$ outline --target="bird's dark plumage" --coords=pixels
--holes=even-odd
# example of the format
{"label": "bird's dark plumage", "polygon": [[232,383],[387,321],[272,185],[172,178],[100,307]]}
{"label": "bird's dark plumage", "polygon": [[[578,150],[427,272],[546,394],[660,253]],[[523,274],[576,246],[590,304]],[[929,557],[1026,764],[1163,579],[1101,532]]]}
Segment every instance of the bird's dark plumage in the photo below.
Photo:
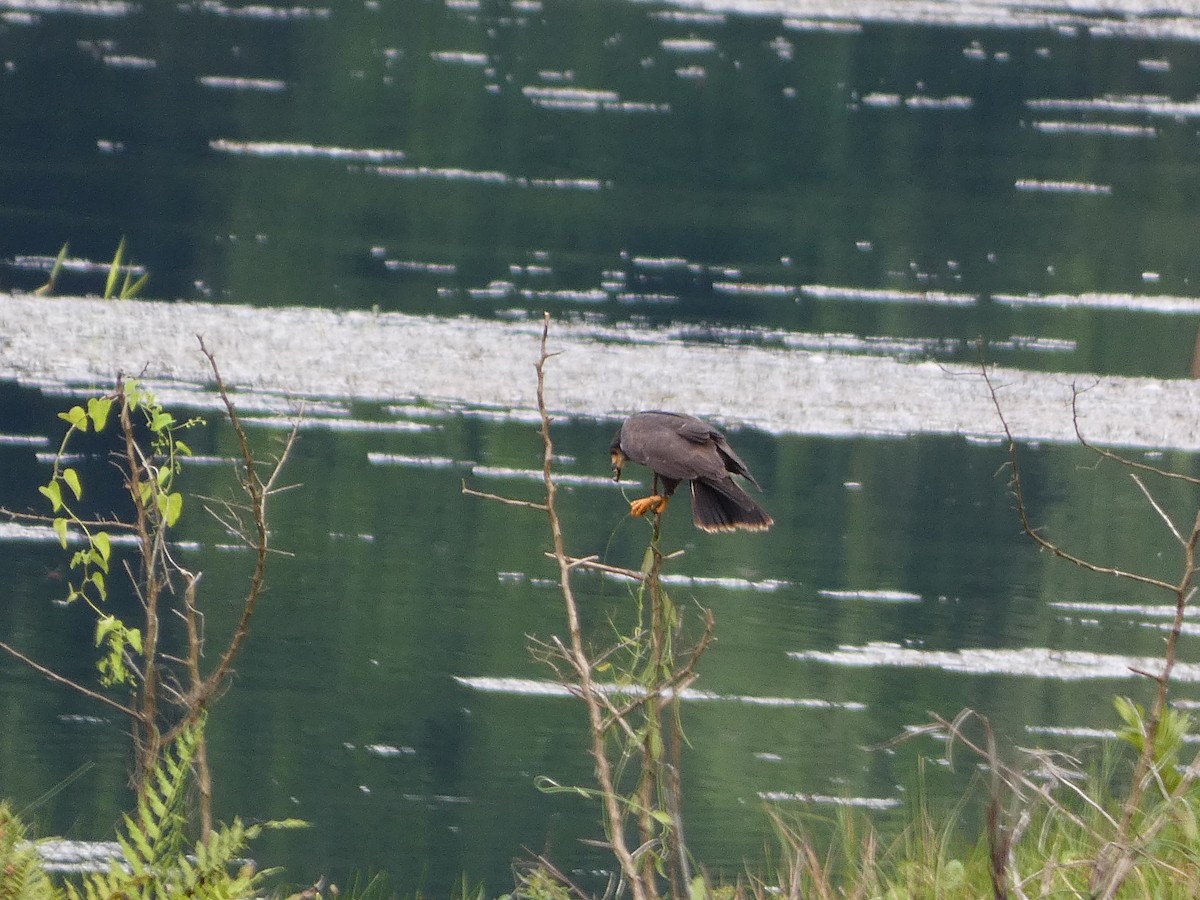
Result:
{"label": "bird's dark plumage", "polygon": [[[624,461],[631,460],[646,466],[655,474],[654,495],[631,502],[631,514],[638,515],[663,510],[680,481],[688,481],[691,485],[693,520],[696,526],[706,531],[767,530],[773,523],[771,516],[732,479],[731,474],[745,478],[757,487],[756,480],[719,430],[696,417],[661,411],[646,411],[629,416],[610,445],[614,478],[619,480]],[[663,487],[662,493],[657,492],[659,479]]]}

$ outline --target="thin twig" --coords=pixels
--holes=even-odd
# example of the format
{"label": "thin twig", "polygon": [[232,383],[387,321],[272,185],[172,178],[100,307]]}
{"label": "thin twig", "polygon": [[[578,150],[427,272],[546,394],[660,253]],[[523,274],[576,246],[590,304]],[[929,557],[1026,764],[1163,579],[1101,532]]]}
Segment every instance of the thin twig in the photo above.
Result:
{"label": "thin twig", "polygon": [[529,508],[545,512],[549,510],[545,503],[509,498],[504,496],[480,491],[468,487],[464,479],[461,489],[463,494],[515,506]]}
{"label": "thin twig", "polygon": [[1023,531],[1043,549],[1081,568],[1100,574],[1110,575],[1173,592],[1176,586],[1158,578],[1097,564],[1068,552],[1040,534],[1030,521],[1025,503],[1017,456],[1017,444],[1002,410],[997,393],[986,366],[982,364],[981,371],[1007,440],[1010,470],[1010,489],[1014,498],[1016,510]]}
{"label": "thin twig", "polygon": [[75,682],[63,676],[30,658],[6,643],[0,641],[0,648],[49,680],[71,688],[87,697],[106,705],[136,720],[140,716],[135,710]]}
{"label": "thin twig", "polygon": [[1080,416],[1078,408],[1078,398],[1080,394],[1085,392],[1072,383],[1072,397],[1071,404],[1073,425],[1076,437],[1080,445],[1102,458],[1116,462],[1131,469],[1144,471],[1168,479],[1181,480],[1191,484],[1200,486],[1200,478],[1165,469],[1125,457],[1091,443],[1084,437],[1080,424]]}

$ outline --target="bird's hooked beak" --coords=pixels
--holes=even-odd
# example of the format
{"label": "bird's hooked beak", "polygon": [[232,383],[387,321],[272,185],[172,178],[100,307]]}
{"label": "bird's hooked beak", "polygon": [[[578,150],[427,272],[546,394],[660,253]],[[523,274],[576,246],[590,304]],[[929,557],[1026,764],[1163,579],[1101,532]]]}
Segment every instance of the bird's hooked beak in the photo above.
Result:
{"label": "bird's hooked beak", "polygon": [[613,449],[611,452],[611,464],[614,481],[619,481],[621,477],[622,468],[626,459],[619,449]]}

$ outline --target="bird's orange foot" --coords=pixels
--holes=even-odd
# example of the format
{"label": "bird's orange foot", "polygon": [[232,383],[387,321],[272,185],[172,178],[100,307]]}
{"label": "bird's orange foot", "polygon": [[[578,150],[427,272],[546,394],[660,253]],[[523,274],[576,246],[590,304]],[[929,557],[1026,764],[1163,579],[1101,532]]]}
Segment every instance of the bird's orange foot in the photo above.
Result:
{"label": "bird's orange foot", "polygon": [[634,500],[630,502],[630,512],[632,516],[639,517],[644,516],[649,512],[660,513],[666,508],[669,498],[655,494],[648,497]]}

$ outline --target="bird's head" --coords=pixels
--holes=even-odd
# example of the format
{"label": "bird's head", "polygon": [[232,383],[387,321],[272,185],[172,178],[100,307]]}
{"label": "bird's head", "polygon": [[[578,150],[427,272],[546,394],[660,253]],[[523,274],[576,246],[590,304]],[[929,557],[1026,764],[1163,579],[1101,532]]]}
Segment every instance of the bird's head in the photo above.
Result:
{"label": "bird's head", "polygon": [[615,441],[610,450],[611,467],[614,481],[620,481],[622,469],[627,458],[621,450],[618,444]]}

